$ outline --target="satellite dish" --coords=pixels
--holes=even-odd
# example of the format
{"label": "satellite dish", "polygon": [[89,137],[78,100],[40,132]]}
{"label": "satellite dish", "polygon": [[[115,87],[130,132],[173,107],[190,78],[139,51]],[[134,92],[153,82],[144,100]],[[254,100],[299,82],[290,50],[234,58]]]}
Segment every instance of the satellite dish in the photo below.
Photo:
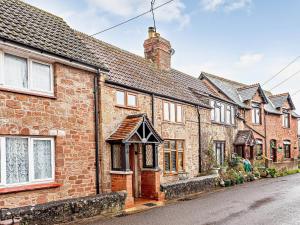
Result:
{"label": "satellite dish", "polygon": [[172,47],[170,50],[170,54],[173,55],[175,54],[175,51]]}

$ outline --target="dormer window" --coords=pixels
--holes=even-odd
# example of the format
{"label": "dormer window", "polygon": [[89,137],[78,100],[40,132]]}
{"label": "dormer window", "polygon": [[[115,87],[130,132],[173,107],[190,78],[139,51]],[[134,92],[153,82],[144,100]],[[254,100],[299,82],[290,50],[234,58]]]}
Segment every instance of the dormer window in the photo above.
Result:
{"label": "dormer window", "polygon": [[283,110],[283,116],[282,114],[283,122],[283,127],[286,128],[290,128],[290,114],[288,110]]}
{"label": "dormer window", "polygon": [[261,124],[261,111],[260,104],[258,103],[252,103],[252,123],[257,125]]}
{"label": "dormer window", "polygon": [[9,89],[20,91],[25,91],[44,94],[53,95],[53,78],[52,65],[46,63],[23,57],[0,51],[0,86]]}

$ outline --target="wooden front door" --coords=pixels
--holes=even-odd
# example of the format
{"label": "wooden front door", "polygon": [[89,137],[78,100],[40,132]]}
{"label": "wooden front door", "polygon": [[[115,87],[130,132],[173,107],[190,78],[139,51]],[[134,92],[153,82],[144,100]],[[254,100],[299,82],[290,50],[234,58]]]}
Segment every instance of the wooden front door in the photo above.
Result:
{"label": "wooden front door", "polygon": [[272,148],[271,152],[272,150],[272,156],[273,162],[277,162],[277,149],[276,148]]}
{"label": "wooden front door", "polygon": [[140,194],[139,193],[139,163],[138,152],[138,148],[137,144],[131,144],[130,147],[130,168],[133,173],[132,176],[132,193],[134,198],[138,198]]}

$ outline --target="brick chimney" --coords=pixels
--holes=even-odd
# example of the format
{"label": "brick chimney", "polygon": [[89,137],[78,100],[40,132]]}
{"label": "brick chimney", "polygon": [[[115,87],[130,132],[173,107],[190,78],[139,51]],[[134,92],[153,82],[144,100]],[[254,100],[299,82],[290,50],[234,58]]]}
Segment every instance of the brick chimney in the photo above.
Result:
{"label": "brick chimney", "polygon": [[163,70],[169,70],[171,67],[171,57],[174,52],[169,41],[159,36],[161,35],[155,31],[155,28],[151,27],[149,27],[148,32],[148,39],[145,40],[144,45],[144,50],[145,58],[148,59],[152,60],[157,66],[159,68]]}

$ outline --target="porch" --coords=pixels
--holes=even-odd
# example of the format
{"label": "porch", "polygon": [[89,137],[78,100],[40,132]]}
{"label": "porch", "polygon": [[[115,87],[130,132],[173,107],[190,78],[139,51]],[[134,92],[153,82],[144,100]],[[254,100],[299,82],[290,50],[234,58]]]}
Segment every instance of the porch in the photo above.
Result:
{"label": "porch", "polygon": [[163,143],[163,140],[153,127],[151,123],[145,114],[140,114],[136,115],[132,115],[123,120],[117,129],[107,140],[111,147],[111,188],[112,192],[121,191],[127,191],[126,207],[132,207],[134,204],[146,199],[153,200],[159,200],[163,199],[163,195],[160,191],[160,170],[158,164],[158,146]]}

